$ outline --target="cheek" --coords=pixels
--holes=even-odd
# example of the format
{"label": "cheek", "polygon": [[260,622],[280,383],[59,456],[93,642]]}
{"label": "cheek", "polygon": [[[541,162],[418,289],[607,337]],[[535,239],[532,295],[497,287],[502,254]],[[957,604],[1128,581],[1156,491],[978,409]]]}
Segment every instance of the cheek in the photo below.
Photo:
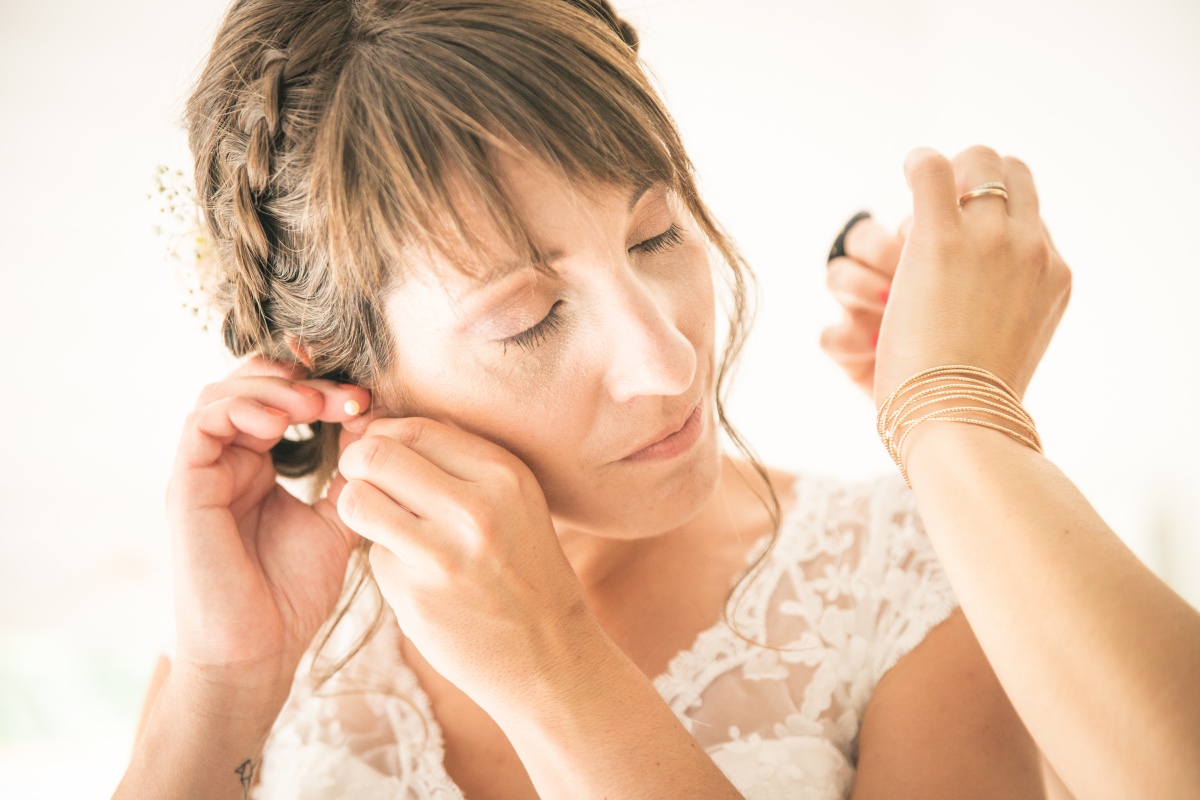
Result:
{"label": "cheek", "polygon": [[696,348],[698,353],[703,353],[712,348],[713,342],[715,311],[715,294],[712,272],[704,249],[700,245],[694,244],[687,248],[692,252],[687,252],[688,268],[680,271],[684,277],[674,285],[675,297],[674,303],[678,328]]}
{"label": "cheek", "polygon": [[395,416],[421,416],[452,424],[509,450],[529,466],[539,478],[573,465],[572,459],[580,450],[593,410],[579,390],[585,380],[577,353],[566,347],[558,359],[540,360],[510,351],[508,356],[490,359],[481,353],[428,341],[413,341],[411,346],[397,348],[397,361],[392,373],[393,390],[386,408]]}

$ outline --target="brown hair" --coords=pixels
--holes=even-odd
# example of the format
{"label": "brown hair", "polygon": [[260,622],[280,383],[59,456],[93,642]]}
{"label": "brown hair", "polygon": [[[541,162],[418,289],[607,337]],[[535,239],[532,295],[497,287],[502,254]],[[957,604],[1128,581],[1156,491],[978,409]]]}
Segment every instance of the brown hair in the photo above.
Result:
{"label": "brown hair", "polygon": [[[725,418],[722,398],[752,320],[747,291],[754,273],[699,197],[691,165],[673,121],[639,63],[637,33],[603,0],[236,0],[227,12],[186,109],[188,140],[194,158],[197,197],[220,263],[224,342],[233,353],[294,362],[294,342],[309,354],[312,374],[379,389],[392,365],[390,339],[379,309],[383,291],[404,278],[413,253],[437,253],[466,274],[482,278],[482,244],[456,210],[449,187],[458,180],[476,192],[517,256],[535,265],[542,262],[517,212],[496,178],[494,151],[533,155],[556,167],[569,179],[632,186],[650,178],[672,186],[729,269],[723,276],[731,297],[728,334],[716,382],[716,410],[722,427],[764,481],[777,534],[781,508],[763,465]],[[320,492],[336,462],[337,427],[317,425],[307,441],[283,441],[272,453],[281,475],[311,477]],[[320,650],[369,574],[360,550],[354,579],[327,629]]]}

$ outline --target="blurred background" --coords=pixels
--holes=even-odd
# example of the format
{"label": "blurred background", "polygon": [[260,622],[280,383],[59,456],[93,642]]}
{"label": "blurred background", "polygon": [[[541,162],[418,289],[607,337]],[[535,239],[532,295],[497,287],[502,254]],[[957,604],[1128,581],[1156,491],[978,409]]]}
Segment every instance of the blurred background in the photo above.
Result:
{"label": "blurred background", "polygon": [[[1026,399],[1048,451],[1141,558],[1193,604],[1200,604],[1200,433],[1195,423],[1200,256],[1195,239],[1200,205],[1200,5],[1192,0],[1007,0],[805,1],[627,0],[614,4],[641,31],[643,56],[682,129],[708,202],[739,242],[760,276],[760,313],[732,394],[730,417],[770,464],[800,470],[861,477],[894,469],[875,436],[873,406],[817,348],[818,335],[841,312],[823,288],[825,254],[844,220],[863,208],[894,229],[911,206],[901,164],[910,148],[927,144],[950,156],[977,142],[1023,158],[1035,172],[1045,221],[1075,276],[1071,305]],[[216,340],[185,307],[184,287],[155,228],[170,222],[155,191],[158,166],[191,171],[179,114],[226,4],[215,0],[0,2],[0,255],[4,289],[0,303],[1,415],[7,422],[0,472],[0,797],[107,797],[123,773],[145,684],[170,630],[169,552],[161,505],[178,429],[199,388],[232,367]]]}

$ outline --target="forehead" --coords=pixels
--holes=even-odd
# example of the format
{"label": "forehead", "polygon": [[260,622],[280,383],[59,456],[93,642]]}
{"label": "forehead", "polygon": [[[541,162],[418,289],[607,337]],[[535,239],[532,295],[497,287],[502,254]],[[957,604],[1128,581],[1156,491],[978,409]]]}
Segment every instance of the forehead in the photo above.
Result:
{"label": "forehead", "polygon": [[533,256],[525,255],[502,230],[500,210],[490,206],[482,193],[458,176],[447,181],[448,198],[453,207],[457,226],[465,228],[478,243],[479,247],[428,247],[411,253],[405,283],[415,279],[425,289],[437,287],[456,303],[519,270],[555,273],[554,263],[592,228],[602,230],[621,223],[655,182],[650,178],[637,178],[631,183],[609,183],[590,178],[569,178],[537,158],[518,158],[502,152],[496,156],[497,178],[503,192],[503,200],[528,237]]}

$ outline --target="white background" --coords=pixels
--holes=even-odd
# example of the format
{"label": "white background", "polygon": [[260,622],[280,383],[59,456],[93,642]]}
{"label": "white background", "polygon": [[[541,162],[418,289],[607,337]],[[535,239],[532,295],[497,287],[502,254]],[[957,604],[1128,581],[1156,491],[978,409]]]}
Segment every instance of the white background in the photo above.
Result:
{"label": "white background", "polygon": [[[820,330],[840,313],[823,288],[824,255],[843,221],[862,207],[893,228],[909,209],[901,162],[912,146],[930,145],[949,155],[978,142],[1021,157],[1033,168],[1048,226],[1074,273],[1073,301],[1025,401],[1053,457],[1141,557],[1194,604],[1200,602],[1200,435],[1197,431],[1196,328],[1200,265],[1195,238],[1200,200],[1200,5],[1192,0],[1090,0],[791,2],[691,0],[631,0],[617,4],[643,35],[642,51],[682,129],[710,206],[734,234],[760,276],[762,308],[738,378],[730,416],[769,463],[853,477],[892,469],[873,432],[873,408],[815,346]],[[230,363],[180,304],[182,291],[155,235],[155,206],[148,198],[157,164],[189,167],[178,115],[225,4],[206,0],[1,3],[0,12],[0,363],[3,369],[0,477],[0,795],[21,798],[107,796],[123,771],[143,686],[171,617],[162,497],[180,422],[201,385],[224,374]]]}

